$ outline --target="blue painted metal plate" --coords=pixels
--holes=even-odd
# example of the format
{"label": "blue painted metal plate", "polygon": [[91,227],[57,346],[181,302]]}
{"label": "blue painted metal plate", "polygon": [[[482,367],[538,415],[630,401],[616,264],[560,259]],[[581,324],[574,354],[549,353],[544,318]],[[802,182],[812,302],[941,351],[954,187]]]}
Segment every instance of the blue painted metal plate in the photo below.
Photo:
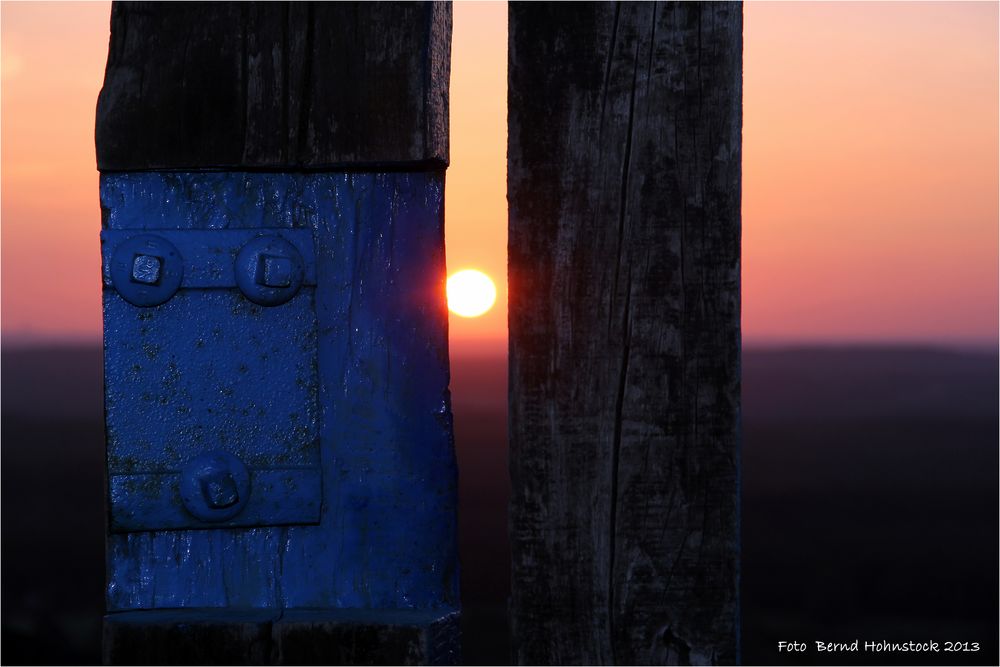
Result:
{"label": "blue painted metal plate", "polygon": [[316,286],[316,273],[312,234],[309,230],[293,229],[196,230],[158,230],[105,230],[101,233],[103,282],[106,286],[113,287],[111,268],[115,249],[127,240],[145,236],[153,236],[167,240],[179,251],[183,259],[183,275],[179,288],[236,288],[238,280],[234,272],[239,251],[248,243],[256,239],[278,237],[288,242],[298,250],[303,259],[304,278],[303,284]]}
{"label": "blue painted metal plate", "polygon": [[[308,523],[303,517],[319,517],[321,496],[320,491],[321,475],[318,469],[259,469],[251,471],[251,494],[237,518],[221,522],[205,523],[204,527],[220,527],[250,525],[274,525]],[[194,527],[191,515],[185,509],[179,495],[180,475],[175,473],[115,475],[110,478],[110,496],[116,528],[121,531],[147,531],[150,524],[155,524],[161,529],[180,529]]]}
{"label": "blue painted metal plate", "polygon": [[[319,521],[321,500],[318,418],[317,334],[314,296],[315,266],[312,238],[309,230],[106,230],[102,235],[105,288],[104,296],[107,429],[107,450],[112,532],[312,523]],[[179,252],[184,271],[179,290],[162,305],[141,308],[126,300],[115,287],[111,272],[117,249],[140,234],[165,239]],[[277,236],[292,244],[303,258],[303,285],[289,302],[271,307],[254,304],[237,288],[233,265],[241,247],[258,238]],[[248,497],[229,499],[243,505],[236,515],[220,521],[205,521],[186,509],[180,498],[181,472],[185,464],[201,454],[217,451],[234,455],[249,471]]]}
{"label": "blue painted metal plate", "polygon": [[[319,524],[224,526],[219,530],[168,529],[113,533],[107,543],[107,605],[109,611],[167,608],[374,609],[455,609],[459,604],[456,506],[457,482],[448,387],[447,318],[445,284],[443,173],[388,173],[145,172],[101,174],[103,228],[112,234],[166,234],[170,231],[261,233],[312,237],[316,286],[307,284],[287,303],[269,308],[246,302],[238,288],[184,286],[162,306],[127,309],[110,285],[105,287],[108,421],[138,433],[150,429],[121,405],[138,403],[148,391],[153,406],[166,399],[158,420],[191,419],[176,412],[187,382],[198,375],[199,340],[212,341],[222,352],[211,363],[215,387],[260,403],[275,393],[298,391],[296,367],[283,363],[241,373],[238,357],[253,349],[272,355],[268,343],[280,350],[309,341],[309,329],[315,325],[319,394],[317,411],[322,476]],[[131,339],[161,321],[178,327],[172,338],[147,351]],[[108,452],[132,474],[178,474],[183,456],[169,457],[170,470],[144,470],[120,448]],[[158,364],[160,380],[143,389],[135,384],[131,363],[146,369],[146,361]],[[241,423],[257,413],[222,413],[233,428],[254,432]],[[254,475],[276,463],[247,463],[253,489],[260,484]],[[171,361],[185,368],[186,380],[165,384],[172,376]],[[136,440],[137,453],[157,455],[156,448]],[[157,496],[174,513],[180,499]],[[132,346],[127,358],[111,348]],[[313,469],[281,463],[281,470]],[[177,354],[193,355],[186,362],[169,358]],[[253,512],[253,494],[243,512]],[[119,525],[130,526],[122,510]]]}

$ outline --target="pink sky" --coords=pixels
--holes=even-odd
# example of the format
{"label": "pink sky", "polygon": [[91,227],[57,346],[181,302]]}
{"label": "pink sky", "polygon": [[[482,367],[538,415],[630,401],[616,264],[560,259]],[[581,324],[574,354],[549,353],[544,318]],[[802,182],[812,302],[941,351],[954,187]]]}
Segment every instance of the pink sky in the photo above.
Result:
{"label": "pink sky", "polygon": [[[996,344],[998,317],[998,79],[998,4],[990,3],[753,3],[745,5],[743,243],[743,330],[747,343],[892,341]],[[5,342],[100,338],[99,215],[93,141],[94,109],[103,74],[108,38],[109,3],[3,3],[0,13],[2,83],[0,117],[0,276],[2,280],[2,329]],[[498,304],[490,314],[472,321],[452,316],[451,337],[456,349],[505,339],[506,202],[505,195],[506,6],[501,3],[457,3],[455,7],[452,90],[452,165],[448,172],[446,219],[449,269],[480,268],[499,284]]]}

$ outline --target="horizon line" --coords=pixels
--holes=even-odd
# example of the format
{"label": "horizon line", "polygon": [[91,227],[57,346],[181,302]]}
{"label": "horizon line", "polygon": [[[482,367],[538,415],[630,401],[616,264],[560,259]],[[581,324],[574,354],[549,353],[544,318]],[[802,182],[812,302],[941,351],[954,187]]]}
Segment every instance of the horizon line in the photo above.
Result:
{"label": "horizon line", "polygon": [[[781,337],[769,338],[755,337],[743,339],[741,349],[753,351],[793,351],[807,349],[879,349],[894,350],[907,349],[946,350],[1000,354],[1000,339],[914,338],[854,337],[837,340],[806,337],[801,338]],[[28,332],[0,332],[0,349],[7,351],[92,347],[101,348],[104,342],[100,336],[73,334],[52,334]],[[508,352],[508,341],[506,337],[449,339],[449,350],[452,356],[473,356],[484,353],[491,356]]]}

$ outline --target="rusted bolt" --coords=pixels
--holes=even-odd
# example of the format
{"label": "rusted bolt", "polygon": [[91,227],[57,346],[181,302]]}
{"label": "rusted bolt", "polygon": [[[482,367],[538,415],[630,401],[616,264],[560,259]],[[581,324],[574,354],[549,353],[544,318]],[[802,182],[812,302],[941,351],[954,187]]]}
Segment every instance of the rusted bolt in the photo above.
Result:
{"label": "rusted bolt", "polygon": [[181,471],[180,490],[181,499],[185,507],[195,518],[208,522],[220,522],[233,518],[243,510],[250,495],[250,479],[248,470],[239,458],[227,452],[216,450],[198,456],[188,462]]}
{"label": "rusted bolt", "polygon": [[251,301],[257,304],[267,306],[275,306],[285,303],[295,296],[302,284],[304,277],[304,263],[301,255],[295,246],[280,236],[273,235],[255,238],[244,245],[237,256],[235,268],[236,282],[243,294]]}

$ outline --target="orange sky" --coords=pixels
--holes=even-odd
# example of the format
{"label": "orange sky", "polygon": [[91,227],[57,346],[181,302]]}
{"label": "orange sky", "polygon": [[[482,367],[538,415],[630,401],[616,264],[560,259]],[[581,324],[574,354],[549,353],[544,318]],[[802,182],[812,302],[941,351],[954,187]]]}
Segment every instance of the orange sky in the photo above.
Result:
{"label": "orange sky", "polygon": [[[996,343],[998,314],[998,5],[994,3],[750,3],[745,7],[743,241],[743,329],[746,342],[939,341],[953,343]],[[0,97],[0,276],[2,280],[2,329],[5,342],[66,338],[97,340],[100,334],[99,213],[93,142],[94,108],[103,73],[108,37],[109,3],[4,3],[0,12]],[[506,6],[501,3],[457,3],[454,8],[451,165],[447,182],[446,231],[449,271],[475,266],[492,276],[499,286],[497,305],[487,316],[472,320],[451,317],[451,335],[454,349],[505,339],[506,204],[505,199]]]}

